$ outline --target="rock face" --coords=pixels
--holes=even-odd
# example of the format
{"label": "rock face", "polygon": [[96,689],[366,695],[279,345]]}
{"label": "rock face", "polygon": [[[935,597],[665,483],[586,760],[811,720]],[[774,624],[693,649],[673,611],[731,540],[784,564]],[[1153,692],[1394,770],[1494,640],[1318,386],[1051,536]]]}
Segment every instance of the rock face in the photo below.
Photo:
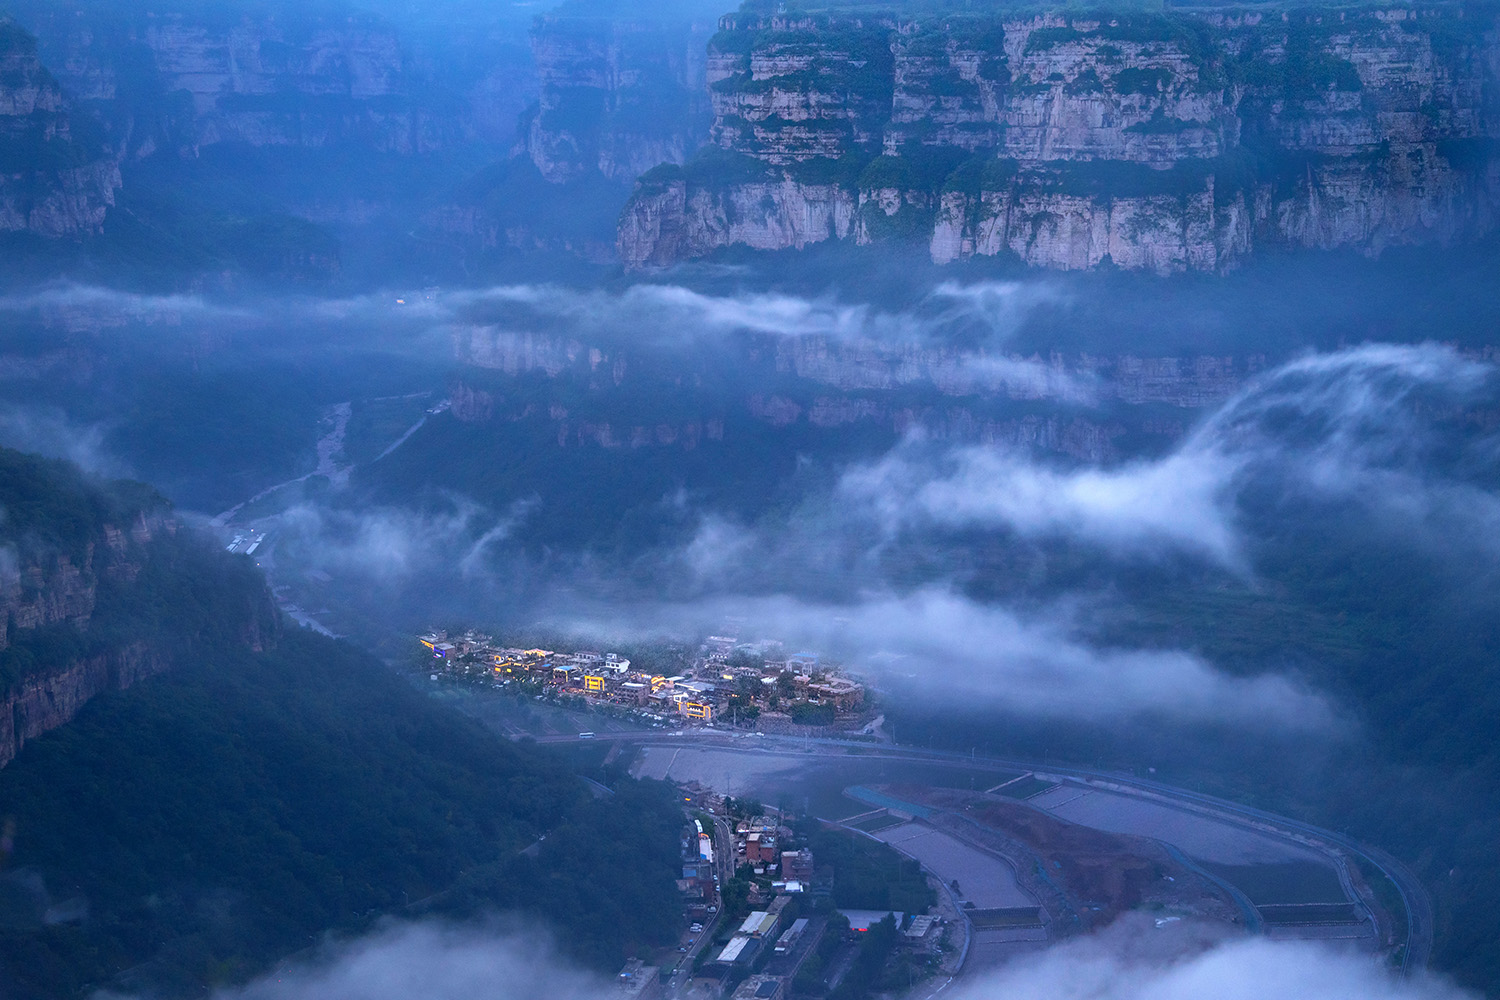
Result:
{"label": "rock face", "polygon": [[107,123],[112,143],[125,155],[141,158],[162,149],[188,154],[220,142],[241,142],[257,146],[323,147],[348,142],[382,152],[410,153],[438,148],[464,136],[469,109],[443,106],[416,75],[394,27],[372,15],[256,9],[151,12],[131,5],[115,10],[98,6],[84,12],[31,3],[27,23],[43,42],[43,56],[68,92]]}
{"label": "rock face", "polygon": [[644,19],[575,14],[565,5],[556,12],[538,18],[532,33],[533,56],[540,87],[539,104],[524,116],[521,127],[525,152],[548,181],[559,183],[596,170],[608,179],[628,181],[660,162],[682,163],[705,139],[709,122],[704,84],[705,46],[714,25],[685,18]]}
{"label": "rock face", "polygon": [[[7,649],[41,630],[64,625],[85,631],[94,615],[100,584],[130,585],[143,570],[148,546],[157,534],[177,532],[177,523],[161,512],[140,513],[133,523],[121,527],[108,523],[75,554],[50,546],[28,546],[25,552],[6,545],[0,573],[0,613],[8,624],[0,638],[0,649]],[[106,690],[126,688],[139,679],[164,670],[169,663],[163,652],[145,641],[135,641],[65,657],[62,662],[38,663],[12,678],[0,697],[0,767],[9,762],[28,741],[71,720],[87,701]]]}
{"label": "rock face", "polygon": [[1396,244],[1458,244],[1492,231],[1500,203],[1500,32],[1493,9],[1388,7],[1368,10],[1038,17],[1025,20],[976,17],[902,21],[728,15],[710,45],[707,76],[714,109],[713,141],[724,152],[644,174],[620,223],[619,250],[628,267],[666,264],[736,243],[771,250],[833,239],[862,243],[919,238],[937,262],[1003,254],[1042,268],[1085,269],[1106,264],[1161,273],[1224,270],[1264,245],[1353,249],[1372,254]]}
{"label": "rock face", "polygon": [[666,265],[678,260],[701,255],[717,247],[739,244],[762,250],[797,248],[829,239],[845,239],[851,234],[858,205],[855,194],[839,184],[808,184],[787,176],[728,185],[721,189],[693,184],[677,176],[663,182],[641,181],[621,218],[618,245],[623,260],[631,267]]}
{"label": "rock face", "polygon": [[[766,376],[790,376],[843,393],[929,389],[948,397],[976,396],[1026,401],[1099,402],[1115,399],[1127,404],[1161,404],[1192,409],[1221,403],[1267,365],[1264,355],[1168,357],[1056,353],[1025,356],[916,343],[896,343],[821,335],[751,338],[746,364],[770,363]],[[619,386],[631,370],[627,359],[581,341],[487,325],[463,325],[452,331],[453,357],[463,365],[515,375],[537,373],[553,379],[569,371]],[[890,407],[867,400],[826,397],[813,405],[806,418],[815,425],[830,426],[887,414]],[[486,420],[497,413],[495,398],[460,381],[451,389],[454,409],[461,419]],[[803,415],[800,407],[793,412],[775,395],[751,397],[751,414],[774,424],[793,423]],[[565,419],[567,411],[553,412],[553,419]]]}
{"label": "rock face", "polygon": [[[72,720],[89,700],[106,691],[122,689],[170,667],[184,637],[157,635],[146,608],[163,599],[161,591],[148,592],[135,606],[133,594],[154,560],[164,559],[163,546],[182,546],[179,524],[156,497],[142,504],[116,503],[99,493],[76,489],[67,479],[47,479],[54,474],[39,462],[19,460],[10,452],[1,454],[9,477],[7,500],[24,506],[22,526],[0,525],[0,651],[5,651],[4,673],[0,675],[0,767],[15,757],[27,742]],[[264,590],[246,589],[250,604],[215,608],[214,629],[227,629],[249,648],[262,649],[272,641],[278,627],[275,609]],[[111,622],[104,634],[93,628],[101,614]],[[38,520],[37,509],[50,512]]]}
{"label": "rock face", "polygon": [[[734,366],[738,374],[756,372],[742,395],[723,392],[701,401],[690,419],[647,425],[616,416],[607,394],[618,388],[628,397],[647,391],[631,378],[637,366],[623,354],[574,340],[475,324],[453,331],[455,359],[474,369],[558,380],[570,386],[550,403],[530,390],[513,396],[505,381],[489,381],[485,389],[462,377],[450,387],[453,417],[467,423],[524,422],[545,426],[560,448],[588,445],[606,448],[694,448],[743,430],[746,418],[772,427],[828,430],[855,425],[950,442],[1011,445],[1053,452],[1095,463],[1119,458],[1121,435],[1176,439],[1192,418],[1162,413],[1163,406],[1189,411],[1222,403],[1267,366],[1265,356],[1160,356],[1074,354],[1024,355],[917,342],[904,343],[822,335],[749,337]],[[1031,403],[1052,403],[1040,414]],[[755,390],[769,384],[779,391]]]}
{"label": "rock face", "polygon": [[99,231],[120,181],[119,170],[99,131],[86,116],[78,117],[56,81],[38,60],[35,39],[12,21],[0,17],[0,230],[27,232],[46,237],[72,236]]}
{"label": "rock face", "polygon": [[137,681],[168,669],[169,661],[163,653],[141,641],[74,661],[63,670],[25,679],[0,701],[0,768],[10,762],[28,742],[71,721],[87,702],[105,691],[126,689]]}

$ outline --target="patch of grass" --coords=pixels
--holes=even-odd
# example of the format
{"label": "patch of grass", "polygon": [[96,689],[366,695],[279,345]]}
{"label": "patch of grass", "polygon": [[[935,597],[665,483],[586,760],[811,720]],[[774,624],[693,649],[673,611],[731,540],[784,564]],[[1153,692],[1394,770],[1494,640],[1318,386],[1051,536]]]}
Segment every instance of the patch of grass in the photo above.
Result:
{"label": "patch of grass", "polygon": [[847,824],[846,825],[865,832],[872,833],[898,826],[907,821],[888,814],[873,817]]}
{"label": "patch of grass", "polygon": [[1028,776],[997,789],[995,793],[1012,799],[1025,800],[1059,786],[1055,783],[1043,780],[1032,775]]}
{"label": "patch of grass", "polygon": [[1296,904],[1339,904],[1347,901],[1337,875],[1329,866],[1310,862],[1292,862],[1246,865],[1231,865],[1200,862],[1203,867],[1237,887],[1257,905]]}

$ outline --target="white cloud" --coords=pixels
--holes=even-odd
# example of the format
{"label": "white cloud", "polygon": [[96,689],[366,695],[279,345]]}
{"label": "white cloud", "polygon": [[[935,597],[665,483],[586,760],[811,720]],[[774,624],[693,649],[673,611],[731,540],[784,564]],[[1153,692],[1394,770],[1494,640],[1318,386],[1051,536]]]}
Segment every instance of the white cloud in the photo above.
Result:
{"label": "white cloud", "polygon": [[363,577],[382,583],[403,583],[423,574],[472,579],[487,575],[486,561],[494,545],[508,537],[535,505],[527,500],[513,505],[500,516],[462,497],[449,497],[445,509],[423,512],[394,507],[376,507],[350,511],[309,504],[296,505],[278,516],[279,546],[290,561],[305,568]]}
{"label": "white cloud", "polygon": [[[1473,1000],[1473,995],[1431,975],[1399,979],[1377,957],[1317,944],[1238,936],[1212,925],[1178,922],[1159,929],[1145,916],[1130,913],[1098,934],[1065,942],[1044,952],[1015,959],[996,969],[962,975],[945,994],[959,1000],[1394,1000]],[[391,922],[362,939],[327,944],[312,958],[285,965],[245,986],[215,990],[212,1000],[604,1000],[616,992],[613,983],[570,966],[536,937],[505,928]]]}
{"label": "white cloud", "polygon": [[49,324],[75,329],[98,329],[136,323],[174,327],[200,323],[247,319],[256,315],[255,311],[189,294],[148,294],[62,281],[20,294],[0,296],[0,313],[36,312]]}
{"label": "white cloud", "polygon": [[0,404],[0,444],[15,449],[67,460],[92,473],[117,478],[131,474],[128,466],[113,455],[105,445],[106,429],[102,424],[80,424],[72,420],[62,410],[52,407]]}
{"label": "white cloud", "polygon": [[[437,311],[455,318],[493,307],[513,310],[512,323],[544,319],[565,321],[571,335],[587,337],[624,329],[649,342],[677,342],[740,332],[786,337],[811,337],[890,344],[923,341],[945,330],[961,327],[986,333],[995,343],[1011,337],[1039,304],[1062,300],[1055,286],[1045,282],[984,282],[968,285],[947,282],[907,310],[891,312],[863,303],[846,303],[832,296],[806,297],[770,291],[715,295],[672,284],[635,284],[618,293],[596,289],[581,290],[558,285],[516,285],[445,294],[436,299]],[[412,307],[431,312],[431,304]]]}
{"label": "white cloud", "polygon": [[610,995],[612,985],[563,963],[542,939],[496,927],[455,926],[436,923],[406,924],[391,921],[363,939],[326,944],[314,958],[284,966],[242,987],[216,989],[212,1000],[596,1000]]}
{"label": "white cloud", "polygon": [[1069,942],[1035,956],[1020,959],[975,980],[959,982],[951,994],[957,1000],[1191,1000],[1469,1000],[1474,996],[1438,978],[1421,975],[1402,981],[1377,957],[1312,943],[1275,941],[1262,937],[1218,938],[1207,928],[1171,923],[1163,932],[1141,917],[1127,917],[1098,935]]}
{"label": "white cloud", "polygon": [[995,524],[1006,526],[1024,536],[1070,536],[1112,547],[1146,551],[1166,546],[1188,550],[1228,566],[1240,566],[1239,544],[1232,527],[1231,480],[1242,460],[1223,455],[1215,449],[1184,449],[1160,461],[1132,463],[1115,469],[1066,469],[1043,464],[1019,449],[964,448],[934,460],[899,451],[870,466],[856,468],[845,476],[840,486],[843,496],[868,506],[889,532],[914,519],[950,526]]}
{"label": "white cloud", "polygon": [[1283,498],[1324,498],[1350,502],[1390,520],[1393,531],[1466,535],[1476,528],[1500,526],[1500,501],[1491,489],[1439,470],[1432,461],[1434,416],[1470,405],[1495,369],[1463,358],[1447,347],[1375,345],[1298,359],[1255,380],[1213,413],[1167,456],[1108,468],[1050,465],[1019,449],[968,447],[938,453],[911,442],[877,462],[849,470],[841,485],[841,495],[866,506],[888,532],[913,524],[1004,527],[1026,537],[1069,537],[1136,554],[1172,550],[1191,553],[1239,572],[1247,571],[1239,503],[1248,488],[1270,485]]}
{"label": "white cloud", "polygon": [[692,538],[681,550],[681,561],[696,581],[702,582],[737,572],[746,558],[752,554],[758,541],[756,535],[743,527],[717,515],[709,515],[702,518]]}
{"label": "white cloud", "polygon": [[1274,674],[1239,677],[1223,673],[1193,654],[1173,649],[1131,649],[1094,646],[1078,636],[1076,608],[1052,607],[1028,613],[981,604],[941,587],[927,587],[905,595],[875,594],[840,602],[814,602],[783,595],[708,598],[688,604],[614,608],[569,624],[578,631],[618,635],[620,619],[628,619],[646,634],[695,628],[732,616],[744,620],[746,633],[777,637],[800,647],[817,649],[879,682],[916,677],[927,678],[936,697],[1031,715],[1088,720],[1122,719],[1153,715],[1187,721],[1326,731],[1339,725],[1327,701],[1286,677]]}

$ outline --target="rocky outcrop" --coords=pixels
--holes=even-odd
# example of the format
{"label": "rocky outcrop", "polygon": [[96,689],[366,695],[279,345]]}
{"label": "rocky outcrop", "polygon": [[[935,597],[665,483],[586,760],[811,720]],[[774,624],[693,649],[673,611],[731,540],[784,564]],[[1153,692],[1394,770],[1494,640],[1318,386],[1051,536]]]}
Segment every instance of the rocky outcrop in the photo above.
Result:
{"label": "rocky outcrop", "polygon": [[35,39],[12,21],[0,17],[0,231],[25,232],[51,238],[80,235],[99,231],[121,181],[118,167],[93,122],[77,114],[57,82],[37,58]]}
{"label": "rocky outcrop", "polygon": [[[880,141],[880,129],[891,112],[893,70],[888,33],[880,26],[854,21],[825,32],[813,27],[820,40],[815,46],[797,34],[814,23],[785,21],[743,24],[733,16],[724,19],[712,50],[708,77],[715,118],[711,137],[721,148],[748,153],[775,165],[817,158],[837,158],[853,147]],[[771,27],[773,39],[763,43],[747,34]],[[793,31],[778,36],[782,22]]]}
{"label": "rocky outcrop", "polygon": [[[598,354],[576,340],[549,337],[531,332],[515,332],[492,325],[461,325],[454,328],[452,335],[454,355],[460,361],[480,368],[495,369],[511,374],[540,370],[554,377],[586,354]],[[590,358],[591,362],[597,366],[597,359]]]}
{"label": "rocky outcrop", "polygon": [[531,38],[540,94],[538,104],[522,120],[524,150],[548,182],[564,182],[595,171],[612,180],[629,181],[660,162],[682,163],[704,141],[709,122],[704,92],[705,46],[713,24],[668,16],[620,18],[575,12],[567,5],[537,19]]}
{"label": "rocky outcrop", "polygon": [[231,141],[258,146],[322,147],[348,143],[383,152],[412,153],[441,147],[468,135],[468,108],[455,107],[412,71],[410,56],[393,26],[373,15],[245,8],[213,11],[93,8],[85,12],[38,2],[23,5],[28,24],[42,40],[44,57],[69,93],[105,121],[111,141],[124,156],[145,157],[161,149],[191,155],[203,147]]}
{"label": "rocky outcrop", "polygon": [[[175,534],[178,524],[162,511],[139,511],[132,521],[119,525],[106,523],[74,553],[54,544],[38,544],[25,538],[0,550],[0,642],[4,650],[44,629],[66,625],[76,636],[84,636],[96,609],[101,582],[129,585],[141,574],[149,545],[159,533]],[[88,652],[59,652],[60,646],[42,653],[29,647],[0,692],[0,767],[9,762],[28,741],[73,719],[87,702],[106,690],[122,689],[167,667],[169,661],[163,650],[143,638]]]}
{"label": "rocky outcrop", "polygon": [[486,391],[475,389],[460,381],[456,381],[450,388],[450,409],[455,419],[465,423],[480,423],[490,420],[494,412],[494,397]]}
{"label": "rocky outcrop", "polygon": [[1500,206],[1500,35],[1493,11],[1458,6],[1361,10],[917,19],[913,21],[736,15],[723,18],[707,61],[719,154],[643,175],[620,223],[618,246],[627,267],[662,265],[736,244],[765,249],[791,248],[825,240],[921,240],[935,261],[1002,255],[1042,268],[1085,269],[1106,265],[1163,273],[1224,270],[1264,245],[1377,252],[1395,244],[1459,244],[1493,231]]}
{"label": "rocky outcrop", "polygon": [[[1006,353],[924,341],[894,342],[821,335],[748,337],[732,365],[742,393],[716,393],[700,398],[692,418],[640,425],[621,415],[636,408],[628,401],[644,390],[630,376],[637,367],[622,355],[584,342],[474,325],[455,332],[455,354],[465,365],[504,373],[507,379],[486,378],[476,372],[449,387],[454,417],[467,423],[529,422],[560,448],[591,446],[609,449],[692,448],[744,431],[746,419],[796,434],[852,427],[964,444],[1003,445],[1051,452],[1094,463],[1117,460],[1125,449],[1118,438],[1180,438],[1194,419],[1190,411],[1222,404],[1268,365],[1265,356],[1167,356]],[[582,400],[581,405],[538,399],[534,378],[540,376],[566,386],[553,399]],[[530,374],[525,391],[515,392],[509,379]]]}
{"label": "rocky outcrop", "polygon": [[[0,449],[0,472],[7,484],[7,516],[0,524],[0,696],[0,767],[13,758],[28,742],[73,719],[90,700],[104,692],[123,689],[171,667],[176,656],[202,642],[237,644],[256,651],[274,643],[280,622],[263,579],[242,567],[216,565],[203,540],[185,535],[163,500],[136,484],[105,484],[88,479],[67,465]],[[207,585],[183,606],[185,591]],[[185,588],[177,573],[192,574]]]}
{"label": "rocky outcrop", "polygon": [[60,670],[25,678],[0,699],[0,768],[10,762],[28,742],[71,721],[90,700],[106,691],[126,689],[138,681],[168,669],[170,661],[164,652],[145,642],[136,642],[72,662]]}
{"label": "rocky outcrop", "polygon": [[720,187],[692,185],[680,176],[669,176],[664,182],[642,181],[620,221],[619,249],[628,266],[660,266],[701,255],[721,246],[742,245],[761,250],[798,249],[830,239],[845,239],[851,234],[857,206],[853,192],[834,184],[808,184],[786,177]]}
{"label": "rocky outcrop", "polygon": [[[1039,416],[1001,419],[979,413],[967,407],[892,406],[871,398],[817,397],[805,410],[806,423],[825,430],[865,422],[883,426],[899,436],[918,433],[925,439],[970,444],[1017,446],[1066,454],[1081,461],[1102,462],[1119,457],[1113,439],[1125,433],[1124,426],[1079,417]],[[753,396],[748,399],[751,416],[779,428],[795,425],[804,418],[804,407],[790,398]]]}
{"label": "rocky outcrop", "polygon": [[[83,562],[86,572],[81,570],[65,555],[57,555],[52,566],[45,568],[41,564],[33,563],[3,582],[0,592],[0,609],[12,629],[32,629],[64,622],[85,626],[94,610],[97,583],[92,566],[94,547],[90,546]],[[0,635],[0,649],[9,645],[8,630],[6,635]]]}
{"label": "rocky outcrop", "polygon": [[[979,396],[1024,401],[1149,404],[1194,408],[1221,403],[1267,365],[1265,356],[1176,356],[1024,354],[959,348],[924,342],[890,342],[809,334],[798,336],[753,338],[747,350],[752,363],[769,363],[779,377],[788,375],[847,394],[925,388],[947,397]],[[533,372],[584,379],[596,387],[625,385],[629,367],[624,358],[583,342],[489,325],[467,325],[453,329],[453,354],[460,363],[513,376]],[[782,426],[804,418],[819,426],[832,426],[890,411],[871,401],[848,395],[819,396],[809,408],[780,394],[748,396],[750,415]],[[465,420],[483,421],[507,412],[500,397],[459,380],[450,389],[455,413]],[[553,406],[552,419],[567,420],[568,410]],[[507,420],[530,415],[510,412]]]}
{"label": "rocky outcrop", "polygon": [[34,543],[24,538],[18,544],[0,544],[0,637],[0,650],[7,649],[16,633],[64,624],[85,628],[94,614],[100,581],[129,584],[139,576],[144,564],[146,547],[160,534],[176,534],[178,522],[163,511],[138,511],[132,520],[122,525],[103,523],[94,537],[78,541],[74,547]]}
{"label": "rocky outcrop", "polygon": [[608,449],[637,449],[649,447],[672,447],[692,451],[703,441],[721,441],[724,436],[724,419],[720,416],[710,416],[697,420],[638,425],[580,416],[557,404],[550,404],[544,415],[535,402],[509,400],[503,395],[477,389],[459,380],[450,389],[454,418],[466,423],[483,423],[495,420],[517,422],[532,419],[545,419],[550,425],[558,448],[590,445]]}
{"label": "rocky outcrop", "polygon": [[559,447],[567,447],[570,443],[578,445],[592,445],[607,449],[655,447],[673,447],[688,451],[695,449],[701,441],[722,441],[724,437],[724,422],[722,418],[709,418],[702,421],[690,421],[681,424],[619,425],[609,421],[561,420],[557,422],[557,439]]}

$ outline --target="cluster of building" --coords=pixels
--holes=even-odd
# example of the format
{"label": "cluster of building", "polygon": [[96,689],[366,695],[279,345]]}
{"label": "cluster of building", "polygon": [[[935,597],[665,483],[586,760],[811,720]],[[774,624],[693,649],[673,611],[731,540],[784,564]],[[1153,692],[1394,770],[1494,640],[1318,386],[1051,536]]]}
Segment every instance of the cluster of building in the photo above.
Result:
{"label": "cluster of building", "polygon": [[777,818],[769,815],[762,815],[751,819],[740,820],[734,831],[735,846],[738,859],[751,866],[754,873],[759,876],[768,872],[779,878],[770,884],[774,891],[794,894],[804,892],[811,882],[814,868],[812,852],[807,849],[782,851],[778,846],[784,832]]}
{"label": "cluster of building", "polygon": [[[683,786],[685,820],[681,830],[681,878],[677,881],[689,926],[678,952],[684,955],[669,973],[633,960],[621,971],[616,991],[621,1000],[652,1000],[680,989],[689,979],[696,994],[738,1000],[786,1000],[799,969],[824,941],[830,922],[833,871],[826,866],[819,870],[811,849],[794,847],[797,835],[778,811],[758,804],[748,813],[716,792],[690,782]],[[943,921],[935,915],[894,914],[903,946],[932,954],[939,948]],[[749,912],[739,909],[725,926],[720,881],[753,870],[745,899]],[[854,933],[866,931],[887,917],[887,912],[841,909]],[[851,940],[836,942],[841,949],[852,946]]]}
{"label": "cluster of building", "polygon": [[490,682],[499,687],[516,681],[539,683],[561,696],[576,696],[593,703],[612,704],[633,709],[662,720],[704,724],[723,718],[739,724],[742,715],[779,714],[800,705],[827,706],[836,714],[847,714],[863,707],[865,686],[833,669],[820,668],[816,654],[781,655],[778,643],[738,644],[733,637],[710,636],[691,665],[680,674],[668,675],[633,668],[631,661],[615,653],[584,650],[569,652],[496,646],[488,635],[472,631],[456,636],[434,630],[418,638],[432,654],[432,679],[443,675]]}
{"label": "cluster of building", "polygon": [[715,961],[725,966],[750,965],[760,953],[769,948],[783,954],[793,948],[808,924],[806,920],[793,921],[778,937],[778,931],[783,929],[782,914],[791,901],[791,896],[777,894],[764,909],[753,911],[747,916],[727,943],[720,951]]}

